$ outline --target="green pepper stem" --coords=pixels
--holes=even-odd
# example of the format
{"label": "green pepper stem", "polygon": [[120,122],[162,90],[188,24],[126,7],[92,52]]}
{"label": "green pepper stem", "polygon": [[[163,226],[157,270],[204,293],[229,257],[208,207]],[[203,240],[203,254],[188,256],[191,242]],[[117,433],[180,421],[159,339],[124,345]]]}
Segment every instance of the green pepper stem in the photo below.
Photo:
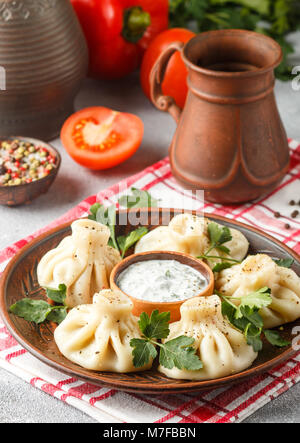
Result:
{"label": "green pepper stem", "polygon": [[151,18],[150,14],[142,9],[141,7],[136,6],[126,9],[124,13],[124,19],[122,35],[128,41],[132,43],[137,43],[143,36],[146,30],[151,24]]}

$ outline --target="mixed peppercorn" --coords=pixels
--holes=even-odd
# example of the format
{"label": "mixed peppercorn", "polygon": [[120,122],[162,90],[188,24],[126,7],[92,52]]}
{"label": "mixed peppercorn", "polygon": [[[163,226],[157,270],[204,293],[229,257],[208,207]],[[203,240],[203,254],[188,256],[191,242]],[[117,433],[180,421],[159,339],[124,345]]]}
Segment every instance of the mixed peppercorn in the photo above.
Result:
{"label": "mixed peppercorn", "polygon": [[[290,216],[292,219],[296,219],[300,214],[300,210],[294,210],[290,215]],[[296,205],[300,206],[300,199],[297,203],[295,200],[290,200],[289,203],[290,206],[296,206]],[[274,217],[279,219],[280,217],[281,219],[282,215],[280,212],[276,211],[275,213],[274,211]],[[291,227],[292,226],[288,223],[285,224],[285,229],[290,229]]]}
{"label": "mixed peppercorn", "polygon": [[52,169],[56,167],[56,157],[46,148],[42,146],[37,146],[32,143],[15,139],[16,140],[8,140],[0,141],[0,185],[5,186],[12,186],[30,183],[45,177],[50,173]]}

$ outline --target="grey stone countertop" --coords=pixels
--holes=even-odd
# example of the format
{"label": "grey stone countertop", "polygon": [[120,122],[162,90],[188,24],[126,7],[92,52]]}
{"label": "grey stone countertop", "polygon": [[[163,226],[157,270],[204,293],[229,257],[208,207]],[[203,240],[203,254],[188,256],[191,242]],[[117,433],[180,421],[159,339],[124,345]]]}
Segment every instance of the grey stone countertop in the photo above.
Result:
{"label": "grey stone countertop", "polygon": [[[145,124],[145,134],[142,146],[136,154],[124,164],[104,172],[93,172],[76,164],[63,149],[59,139],[53,140],[53,145],[59,149],[62,155],[62,165],[59,175],[49,193],[39,198],[30,205],[16,208],[0,207],[0,249],[5,247],[43,227],[63,214],[88,196],[108,187],[124,178],[136,173],[167,155],[167,151],[175,129],[175,124],[170,116],[156,110],[144,96],[140,88],[138,79],[136,74],[124,80],[108,83],[86,80],[76,100],[76,109],[92,106],[105,106],[122,111],[131,112],[141,117]],[[62,423],[95,422],[91,418],[72,407],[34,388],[4,370],[0,370],[0,422],[49,422]],[[287,392],[262,408],[245,421],[249,423],[261,422],[266,423],[282,422],[287,423],[300,422],[300,383]],[[276,95],[279,109],[289,137],[300,140],[300,92],[292,89],[291,83],[276,82]],[[298,32],[292,39],[299,44],[293,65],[300,65],[300,41]]]}

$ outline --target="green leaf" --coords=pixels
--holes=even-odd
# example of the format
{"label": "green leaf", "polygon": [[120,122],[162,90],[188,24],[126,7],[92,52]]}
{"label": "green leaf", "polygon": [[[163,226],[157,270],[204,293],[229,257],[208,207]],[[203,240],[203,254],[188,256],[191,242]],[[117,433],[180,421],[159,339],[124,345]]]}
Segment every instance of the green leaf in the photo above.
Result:
{"label": "green leaf", "polygon": [[51,312],[48,314],[47,319],[48,320],[53,322],[59,324],[65,319],[67,315],[67,311],[66,307],[53,307]]}
{"label": "green leaf", "polygon": [[228,242],[232,240],[232,235],[230,229],[227,227],[222,227],[221,231],[221,235],[219,239],[219,244],[223,244]]}
{"label": "green leaf", "polygon": [[118,244],[116,240],[115,234],[116,218],[116,208],[114,204],[106,208],[103,204],[95,203],[90,209],[91,214],[89,217],[89,219],[96,221],[108,227],[110,231],[110,238],[108,244],[118,250],[119,250]]}
{"label": "green leaf", "polygon": [[217,264],[216,264],[213,269],[213,272],[221,272],[223,270],[230,268],[235,265],[237,264],[233,262],[232,263],[226,262],[222,262]]}
{"label": "green leaf", "polygon": [[158,205],[158,201],[150,195],[151,194],[147,191],[140,190],[136,188],[131,188],[132,195],[130,195],[122,196],[118,201],[120,206],[128,208],[140,208],[157,207]]}
{"label": "green leaf", "polygon": [[217,249],[222,252],[226,254],[230,254],[230,249],[227,247],[223,245],[216,245],[216,249]]}
{"label": "green leaf", "polygon": [[155,346],[147,340],[143,339],[137,339],[135,338],[130,340],[130,345],[133,349],[132,353],[133,355],[133,363],[136,368],[142,367],[148,364],[151,358],[156,358],[157,354],[157,352]]}
{"label": "green leaf", "polygon": [[179,369],[194,370],[199,370],[203,368],[203,365],[199,358],[196,354],[196,349],[192,346],[194,342],[194,338],[183,336],[181,336],[176,338],[165,343],[161,349],[160,354],[159,360],[161,365],[171,370],[174,366]]}
{"label": "green leaf", "polygon": [[170,318],[170,312],[165,312],[159,313],[159,310],[154,310],[149,318],[148,314],[144,312],[140,315],[139,324],[140,329],[144,336],[149,339],[155,338],[158,339],[163,339],[167,338],[170,332],[169,326]]}
{"label": "green leaf", "polygon": [[229,322],[233,324],[234,320],[235,320],[235,316],[238,309],[235,305],[226,299],[227,298],[222,297],[222,304],[221,306],[222,310],[222,314],[223,316],[228,318]]}
{"label": "green leaf", "polygon": [[261,339],[261,334],[264,333],[265,337],[273,346],[282,347],[290,345],[290,343],[284,340],[277,331],[267,330],[263,328],[264,324],[263,319],[259,313],[259,310],[263,307],[269,306],[272,302],[271,291],[269,287],[264,287],[259,290],[237,300],[241,300],[241,303],[239,307],[235,306],[230,300],[230,298],[226,297],[219,293],[218,294],[222,300],[222,313],[224,317],[227,317],[229,322],[238,329],[243,332],[249,345],[252,346],[255,352],[261,351],[263,347],[263,343]]}
{"label": "green leaf", "polygon": [[134,231],[130,232],[127,236],[122,236],[118,237],[117,241],[120,249],[122,253],[123,258],[125,254],[130,247],[131,247],[145,235],[148,231],[148,229],[144,227],[140,227]]}
{"label": "green leaf", "polygon": [[250,308],[249,306],[245,306],[240,308],[241,316],[236,318],[244,318],[250,322],[251,324],[257,328],[262,329],[264,324],[263,320],[257,309]]}
{"label": "green leaf", "polygon": [[241,297],[241,303],[239,307],[241,311],[243,307],[255,308],[260,309],[263,307],[265,307],[269,306],[272,302],[271,291],[268,287],[265,287],[260,289],[245,296]]}
{"label": "green leaf", "polygon": [[211,5],[222,5],[235,3],[238,5],[246,7],[254,10],[258,13],[262,15],[267,15],[269,12],[270,4],[270,0],[210,0]]}
{"label": "green leaf", "polygon": [[52,307],[46,302],[42,300],[36,300],[25,298],[10,306],[10,311],[14,314],[20,317],[25,319],[27,321],[34,322],[38,324],[44,322],[51,311]]}
{"label": "green leaf", "polygon": [[97,221],[97,213],[100,208],[104,206],[103,205],[99,203],[96,203],[90,207],[90,214],[88,215],[88,219],[92,220]]}
{"label": "green leaf", "polygon": [[113,205],[112,205],[107,208],[107,226],[109,227],[110,233],[110,237],[112,241],[112,243],[115,249],[119,250],[119,249],[115,236],[116,216],[116,207]]}
{"label": "green leaf", "polygon": [[274,259],[274,261],[278,266],[287,268],[291,268],[291,267],[294,263],[294,259],[290,259],[289,258],[285,259]]}
{"label": "green leaf", "polygon": [[216,248],[223,252],[228,253],[229,255],[230,251],[226,246],[222,246],[226,243],[232,240],[232,236],[229,228],[227,227],[222,227],[217,224],[218,223],[212,222],[208,224],[208,232],[211,244],[211,248]]}
{"label": "green leaf", "polygon": [[280,335],[277,331],[269,330],[264,330],[264,333],[266,338],[273,346],[280,347],[285,347],[291,344],[289,341],[285,341]]}
{"label": "green leaf", "polygon": [[262,330],[250,324],[249,324],[245,331],[245,335],[247,340],[248,345],[252,346],[254,351],[255,352],[260,352],[263,348],[263,343],[261,339],[261,334]]}
{"label": "green leaf", "polygon": [[234,317],[233,321],[230,322],[234,325],[232,326],[234,326],[242,332],[244,333],[245,331],[251,324],[247,318],[242,316],[243,317],[239,318]]}
{"label": "green leaf", "polygon": [[210,240],[210,241],[212,244],[216,244],[218,243],[220,238],[221,238],[222,233],[221,228],[217,223],[213,222],[212,222],[208,224],[208,232]]}
{"label": "green leaf", "polygon": [[57,303],[65,304],[67,288],[65,284],[60,284],[58,288],[59,289],[45,288],[46,290],[47,297]]}

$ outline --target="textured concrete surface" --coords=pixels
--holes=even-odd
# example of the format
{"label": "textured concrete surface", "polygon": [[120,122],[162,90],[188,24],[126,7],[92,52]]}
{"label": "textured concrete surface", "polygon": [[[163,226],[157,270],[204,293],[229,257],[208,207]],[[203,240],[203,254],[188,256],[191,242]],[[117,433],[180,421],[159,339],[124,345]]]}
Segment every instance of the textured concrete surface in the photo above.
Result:
{"label": "textured concrete surface", "polygon": [[[145,137],[141,148],[132,158],[122,165],[105,172],[93,172],[79,166],[70,159],[63,149],[59,139],[52,142],[62,153],[62,165],[59,175],[50,192],[27,206],[16,208],[0,207],[0,250],[51,222],[88,196],[108,187],[120,180],[137,172],[167,155],[167,150],[175,129],[175,124],[169,116],[154,109],[141,92],[136,74],[123,81],[104,83],[90,80],[86,81],[76,101],[76,109],[90,106],[101,105],[136,114],[142,118],[145,124]],[[4,370],[0,370],[0,422],[94,422],[88,416],[34,388]],[[300,385],[298,385],[254,414],[245,421],[251,423],[300,422]],[[280,112],[289,137],[300,140],[300,91],[294,91],[290,83],[276,82],[276,95]],[[300,65],[300,32],[291,39],[298,43],[298,50],[292,61],[294,65]]]}

